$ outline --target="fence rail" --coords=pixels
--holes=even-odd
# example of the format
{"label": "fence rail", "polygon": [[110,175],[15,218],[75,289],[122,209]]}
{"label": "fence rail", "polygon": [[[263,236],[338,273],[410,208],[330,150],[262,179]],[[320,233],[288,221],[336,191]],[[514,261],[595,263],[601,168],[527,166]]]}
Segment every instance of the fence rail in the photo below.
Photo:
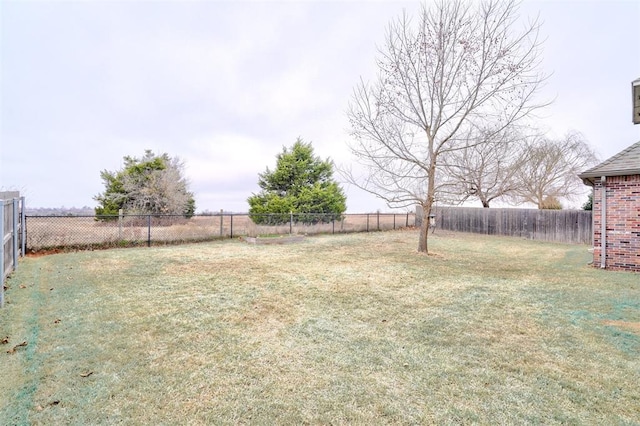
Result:
{"label": "fence rail", "polygon": [[[576,210],[549,210],[498,208],[450,207],[442,207],[438,206],[434,210],[437,229],[493,235],[514,236],[543,241],[585,244],[592,244],[592,211]],[[416,223],[421,224],[422,211],[419,206],[416,211],[418,217]]]}
{"label": "fence rail", "polygon": [[171,244],[247,236],[254,237],[274,235],[301,234],[321,234],[381,231],[415,226],[415,213],[391,213],[345,214],[340,216],[320,214],[307,214],[269,215],[257,215],[245,213],[216,213],[208,215],[198,215],[188,218],[172,215],[58,216],[46,216],[26,215],[26,252],[34,252],[51,250],[107,248],[108,247]]}
{"label": "fence rail", "polygon": [[20,198],[18,192],[4,192],[0,194],[0,297],[0,308],[4,306],[4,283],[6,278],[17,268],[18,258],[24,251],[23,243],[24,239],[22,223],[24,223],[24,197]]}

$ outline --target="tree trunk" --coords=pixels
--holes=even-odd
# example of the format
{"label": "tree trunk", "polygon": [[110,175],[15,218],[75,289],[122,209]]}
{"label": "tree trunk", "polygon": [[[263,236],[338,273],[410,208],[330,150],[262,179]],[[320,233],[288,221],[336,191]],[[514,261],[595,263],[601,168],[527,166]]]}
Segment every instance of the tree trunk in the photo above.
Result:
{"label": "tree trunk", "polygon": [[421,224],[419,237],[418,252],[428,254],[428,234],[430,225],[428,215],[423,207],[423,219]]}
{"label": "tree trunk", "polygon": [[423,214],[419,237],[418,252],[428,254],[428,238],[430,226],[430,219],[429,217],[431,213],[432,202],[427,201],[422,207]]}
{"label": "tree trunk", "polygon": [[420,232],[418,248],[418,252],[428,254],[428,234],[430,226],[430,217],[435,198],[435,187],[434,178],[436,170],[436,156],[433,150],[433,138],[427,131],[427,136],[429,140],[429,148],[431,152],[431,157],[428,176],[429,177],[427,187],[427,195],[426,200],[422,203],[423,217]]}

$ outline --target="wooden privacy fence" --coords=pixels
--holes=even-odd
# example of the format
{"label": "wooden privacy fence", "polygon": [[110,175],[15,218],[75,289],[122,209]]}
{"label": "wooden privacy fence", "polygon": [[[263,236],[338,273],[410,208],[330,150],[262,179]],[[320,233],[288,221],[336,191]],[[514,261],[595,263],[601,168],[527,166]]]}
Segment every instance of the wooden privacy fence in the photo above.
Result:
{"label": "wooden privacy fence", "polygon": [[24,228],[20,225],[24,222],[23,210],[24,198],[20,198],[18,192],[0,192],[0,276],[1,274],[0,287],[0,307],[4,307],[4,284],[5,280],[14,269],[16,269],[19,255],[24,252],[23,242],[25,237],[21,234]]}
{"label": "wooden privacy fence", "polygon": [[[550,210],[528,209],[495,208],[453,207],[438,207],[434,209],[437,229],[493,235],[515,236],[530,239],[546,241],[583,244],[592,244],[592,211],[576,210]],[[422,210],[419,206],[416,212],[417,222],[421,224]]]}

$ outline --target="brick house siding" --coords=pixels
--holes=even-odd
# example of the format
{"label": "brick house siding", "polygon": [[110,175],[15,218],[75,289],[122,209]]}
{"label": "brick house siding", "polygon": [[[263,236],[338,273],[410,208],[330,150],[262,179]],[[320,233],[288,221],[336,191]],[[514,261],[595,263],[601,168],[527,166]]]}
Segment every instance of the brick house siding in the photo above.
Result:
{"label": "brick house siding", "polygon": [[[640,174],[636,175],[607,177],[605,181],[606,197],[606,267],[610,269],[640,272]],[[601,202],[602,198],[602,184],[599,177],[594,181],[593,214],[593,227],[594,231],[593,242],[594,248],[593,257],[595,266],[601,265],[602,212]]]}
{"label": "brick house siding", "polygon": [[[610,158],[599,165],[583,173],[579,176],[585,184],[593,187],[593,265],[597,267],[604,267],[608,269],[640,272],[640,141],[625,150]],[[604,216],[606,224],[605,244],[604,248],[606,253],[604,263],[602,257],[603,187],[605,192],[605,200]],[[604,186],[602,181],[604,176]]]}

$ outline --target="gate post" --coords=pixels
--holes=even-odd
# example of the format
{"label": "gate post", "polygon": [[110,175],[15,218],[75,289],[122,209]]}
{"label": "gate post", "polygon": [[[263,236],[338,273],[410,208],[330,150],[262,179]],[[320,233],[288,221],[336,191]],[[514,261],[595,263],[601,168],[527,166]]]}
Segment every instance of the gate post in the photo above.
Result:
{"label": "gate post", "polygon": [[25,196],[21,197],[21,213],[20,211],[21,217],[21,257],[24,257],[26,254],[26,223],[25,200]]}
{"label": "gate post", "polygon": [[18,259],[18,218],[19,200],[18,198],[14,198],[12,203],[13,207],[13,220],[12,224],[13,232],[12,239],[13,251],[12,256],[13,262],[12,266],[14,270],[17,269]]}

